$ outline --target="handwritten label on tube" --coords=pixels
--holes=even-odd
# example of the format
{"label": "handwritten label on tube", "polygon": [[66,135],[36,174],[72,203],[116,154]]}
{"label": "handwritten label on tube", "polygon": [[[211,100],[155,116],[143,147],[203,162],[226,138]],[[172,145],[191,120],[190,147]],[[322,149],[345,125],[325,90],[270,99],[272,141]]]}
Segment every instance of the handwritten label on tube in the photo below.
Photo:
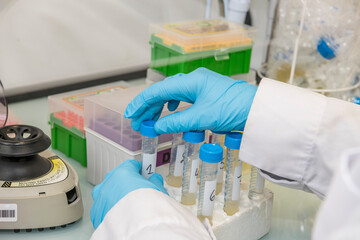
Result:
{"label": "handwritten label on tube", "polygon": [[196,193],[197,191],[197,181],[199,173],[199,159],[197,159],[192,161],[191,171],[189,187],[189,192],[192,193]]}
{"label": "handwritten label on tube", "polygon": [[143,153],[142,164],[142,176],[146,177],[144,178],[149,178],[154,172],[155,174],[156,162],[156,153],[152,154]]}
{"label": "handwritten label on tube", "polygon": [[206,181],[205,183],[203,199],[202,214],[204,216],[211,216],[213,212],[214,206],[215,195],[216,187],[216,180],[212,181]]}
{"label": "handwritten label on tube", "polygon": [[218,167],[217,178],[217,183],[222,183],[223,181],[223,176],[225,164],[224,159],[222,161],[218,163]]}
{"label": "handwritten label on tube", "polygon": [[177,147],[176,158],[174,170],[174,176],[182,176],[183,172],[184,156],[185,145],[178,145]]}
{"label": "handwritten label on tube", "polygon": [[240,196],[240,188],[242,173],[242,165],[236,167],[234,171],[234,176],[232,192],[232,201],[236,201],[239,200]]}

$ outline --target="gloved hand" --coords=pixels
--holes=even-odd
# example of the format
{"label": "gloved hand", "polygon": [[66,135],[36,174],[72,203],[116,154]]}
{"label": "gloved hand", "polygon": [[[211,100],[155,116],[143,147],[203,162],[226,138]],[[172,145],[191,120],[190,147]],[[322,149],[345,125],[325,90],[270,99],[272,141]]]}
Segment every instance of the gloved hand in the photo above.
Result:
{"label": "gloved hand", "polygon": [[92,192],[93,201],[94,200],[90,215],[93,225],[95,229],[100,225],[108,211],[120,200],[129,193],[135,190],[143,188],[152,188],[162,192],[168,194],[166,190],[163,185],[163,179],[161,175],[155,172],[149,179],[144,178],[140,173],[141,169],[141,163],[137,161],[133,160],[127,160],[121,164],[116,168],[107,174],[103,182],[95,187]]}
{"label": "gloved hand", "polygon": [[140,123],[145,120],[158,120],[164,105],[168,101],[168,110],[173,111],[179,106],[179,101],[183,101],[193,103],[193,106],[183,111],[174,113],[159,119],[155,125],[156,132],[160,134],[176,132],[185,132],[197,130],[207,130],[222,131],[243,130],[255,95],[257,87],[242,81],[237,81],[204,68],[200,68],[188,74],[179,74],[166,79],[149,87],[133,99],[127,107],[125,114],[125,118],[132,118],[131,124],[134,130],[138,131],[140,127]]}

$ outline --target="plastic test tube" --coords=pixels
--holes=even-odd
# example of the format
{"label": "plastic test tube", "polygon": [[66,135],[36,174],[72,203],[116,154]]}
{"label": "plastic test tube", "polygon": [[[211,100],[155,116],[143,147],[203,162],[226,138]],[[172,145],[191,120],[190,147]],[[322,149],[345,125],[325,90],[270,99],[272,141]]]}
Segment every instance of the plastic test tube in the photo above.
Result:
{"label": "plastic test tube", "polygon": [[142,167],[141,171],[142,175],[146,178],[149,178],[154,172],[155,174],[156,164],[157,150],[158,142],[158,138],[159,134],[156,133],[154,128],[155,122],[156,121],[150,120],[146,120],[141,123],[140,129],[140,133],[143,137],[142,138]]}
{"label": "plastic test tube", "polygon": [[218,163],[223,159],[223,148],[217,144],[209,143],[201,146],[200,151],[200,159],[202,160],[200,181],[199,196],[197,215],[202,223],[207,217],[209,221],[212,225],[212,217],[213,213],[216,188],[218,167]]}
{"label": "plastic test tube", "polygon": [[216,195],[217,195],[222,191],[223,183],[223,179],[225,164],[225,147],[224,149],[225,134],[227,133],[223,132],[213,132],[212,139],[212,143],[216,143],[222,147],[223,149],[224,154],[223,155],[223,159],[219,162],[218,167],[217,180],[216,191]]}
{"label": "plastic test tube", "polygon": [[240,189],[242,173],[242,163],[239,159],[239,151],[242,138],[242,133],[235,132],[226,134],[225,141],[225,145],[227,148],[227,153],[226,176],[225,185],[224,204],[224,208],[223,208],[227,215],[231,216],[232,215],[239,211],[240,197]]}
{"label": "plastic test tube", "polygon": [[251,168],[250,180],[250,184],[248,198],[252,200],[259,200],[263,198],[264,194],[264,188],[265,180],[260,174],[257,168],[253,166]]}
{"label": "plastic test tube", "polygon": [[201,145],[204,140],[205,136],[205,131],[195,131],[193,132],[187,132],[183,133],[183,140],[185,141],[184,162],[183,169],[182,186],[182,190],[181,203],[185,205],[192,205],[196,203],[197,191],[197,181],[199,173],[199,166],[200,162],[199,157],[199,150]]}
{"label": "plastic test tube", "polygon": [[182,181],[184,157],[185,144],[182,138],[182,133],[174,133],[173,136],[171,150],[170,162],[169,167],[169,173],[167,177],[167,183],[172,186],[177,187],[181,187]]}

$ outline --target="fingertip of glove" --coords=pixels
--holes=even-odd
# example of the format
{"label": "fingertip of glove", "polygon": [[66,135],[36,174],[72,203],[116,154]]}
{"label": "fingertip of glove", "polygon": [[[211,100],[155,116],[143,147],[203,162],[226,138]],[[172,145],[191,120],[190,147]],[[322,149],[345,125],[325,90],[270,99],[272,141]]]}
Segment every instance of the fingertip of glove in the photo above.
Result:
{"label": "fingertip of glove", "polygon": [[142,166],[141,162],[134,160],[130,160],[136,167],[139,171],[141,168],[141,164]]}
{"label": "fingertip of glove", "polygon": [[131,165],[135,167],[138,171],[141,169],[141,162],[137,161],[133,159],[129,160],[127,160],[122,164],[127,165]]}
{"label": "fingertip of glove", "polygon": [[165,187],[164,186],[164,182],[163,178],[160,174],[156,173],[154,173],[148,180],[153,183],[156,187],[157,190],[168,195],[169,195]]}
{"label": "fingertip of glove", "polygon": [[164,121],[161,117],[155,124],[154,128],[155,130],[158,134],[165,134],[166,132],[166,124],[163,124]]}
{"label": "fingertip of glove", "polygon": [[140,93],[127,105],[124,115],[124,117],[129,118],[133,118],[139,116],[137,115],[141,115],[148,105],[147,104],[144,100],[144,91],[146,91],[146,89]]}
{"label": "fingertip of glove", "polygon": [[127,105],[124,115],[125,118],[131,118],[133,114],[133,110],[131,109],[133,109],[132,102],[131,102]]}
{"label": "fingertip of glove", "polygon": [[151,181],[155,180],[160,181],[163,186],[164,182],[164,181],[162,176],[158,173],[154,173],[149,179]]}
{"label": "fingertip of glove", "polygon": [[124,114],[124,118],[128,119],[132,117],[131,116],[129,113],[125,112]]}
{"label": "fingertip of glove", "polygon": [[131,126],[134,131],[140,131],[140,123],[134,119],[131,121]]}

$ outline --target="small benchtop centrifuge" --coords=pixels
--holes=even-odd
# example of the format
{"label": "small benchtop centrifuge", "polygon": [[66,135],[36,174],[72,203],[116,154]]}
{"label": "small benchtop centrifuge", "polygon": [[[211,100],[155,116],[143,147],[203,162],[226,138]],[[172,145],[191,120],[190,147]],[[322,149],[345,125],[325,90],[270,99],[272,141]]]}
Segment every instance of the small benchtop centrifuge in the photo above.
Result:
{"label": "small benchtop centrifuge", "polygon": [[17,232],[24,228],[27,232],[37,229],[41,231],[45,228],[55,229],[56,226],[64,227],[80,219],[83,214],[83,207],[79,185],[78,177],[74,169],[70,165],[50,151],[48,149],[51,144],[51,139],[38,128],[26,125],[15,125],[5,126],[7,118],[7,105],[2,86],[0,81],[0,127],[0,150],[0,230],[13,230]]}

